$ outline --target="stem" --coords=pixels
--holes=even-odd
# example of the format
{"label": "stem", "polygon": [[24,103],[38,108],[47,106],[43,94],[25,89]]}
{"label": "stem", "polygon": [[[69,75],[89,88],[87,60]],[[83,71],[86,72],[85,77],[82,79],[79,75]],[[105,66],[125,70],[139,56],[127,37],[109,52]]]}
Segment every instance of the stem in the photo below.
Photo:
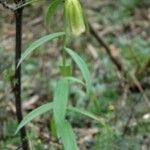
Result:
{"label": "stem", "polygon": [[62,61],[64,68],[66,65],[66,57],[67,59],[65,48],[67,44],[67,35],[65,35],[65,37],[64,40],[65,38],[63,49],[62,56],[62,60],[63,62]]}
{"label": "stem", "polygon": [[72,75],[71,74],[71,66],[66,62],[67,60],[67,54],[65,49],[67,44],[67,41],[65,36],[64,45],[62,51],[62,63],[60,67],[61,76],[64,77]]}
{"label": "stem", "polygon": [[[21,66],[20,64],[18,68],[17,66],[18,62],[19,61],[21,57],[22,41],[22,16],[23,8],[21,8],[15,11],[16,27],[16,48],[15,55],[16,53],[15,58],[15,98],[16,112],[18,123],[20,123],[23,118],[22,111],[21,94]],[[24,127],[20,130],[20,134],[22,145],[23,150],[29,150],[29,146],[27,136],[25,127]]]}
{"label": "stem", "polygon": [[62,63],[65,68],[66,65],[66,52],[64,48],[63,47],[62,58]]}

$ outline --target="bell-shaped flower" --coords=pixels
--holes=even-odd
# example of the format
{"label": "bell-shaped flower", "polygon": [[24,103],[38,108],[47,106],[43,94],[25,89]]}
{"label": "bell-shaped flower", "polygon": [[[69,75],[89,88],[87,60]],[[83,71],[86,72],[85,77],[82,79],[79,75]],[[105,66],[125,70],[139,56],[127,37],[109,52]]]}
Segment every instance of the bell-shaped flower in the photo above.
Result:
{"label": "bell-shaped flower", "polygon": [[69,32],[69,35],[73,35],[78,36],[84,32],[85,32],[86,29],[85,20],[82,8],[80,3],[79,0],[65,0],[65,14],[66,30],[68,34]]}

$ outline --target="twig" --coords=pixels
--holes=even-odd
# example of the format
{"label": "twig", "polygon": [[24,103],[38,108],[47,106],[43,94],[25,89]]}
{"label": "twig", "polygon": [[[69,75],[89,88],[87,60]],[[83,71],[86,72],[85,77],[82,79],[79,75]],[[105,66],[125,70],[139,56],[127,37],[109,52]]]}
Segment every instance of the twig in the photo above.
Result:
{"label": "twig", "polygon": [[6,9],[13,11],[13,12],[17,10],[25,7],[31,4],[32,3],[39,1],[40,0],[33,0],[25,3],[24,0],[14,0],[16,3],[13,5],[6,2],[6,0],[0,0],[0,4]]}
{"label": "twig", "polygon": [[13,7],[13,6],[8,4],[5,0],[0,0],[0,4],[5,8],[12,11],[15,11],[15,7]]}
{"label": "twig", "polygon": [[[94,28],[90,22],[89,21],[89,26],[91,34],[95,37],[98,42],[102,45],[112,61],[116,67],[121,76],[123,84],[123,85],[126,84],[127,84],[125,80],[124,80],[127,75],[127,72],[124,66],[123,62],[118,54],[118,53],[115,52],[114,54],[114,52],[106,43],[102,38],[97,32]],[[137,78],[136,78],[134,74],[129,73],[129,75],[131,79],[133,82],[134,86],[136,86],[139,92],[141,92],[143,95],[144,99],[150,109],[150,105],[149,100],[146,94],[145,94],[143,89],[140,83]]]}
{"label": "twig", "polygon": [[98,35],[97,31],[96,31],[90,22],[89,23],[89,28],[91,33],[102,46],[103,46],[107,53],[110,57],[112,61],[120,72],[123,72],[124,68],[123,64],[120,59],[117,55],[112,53],[112,50],[100,36],[101,35]]}

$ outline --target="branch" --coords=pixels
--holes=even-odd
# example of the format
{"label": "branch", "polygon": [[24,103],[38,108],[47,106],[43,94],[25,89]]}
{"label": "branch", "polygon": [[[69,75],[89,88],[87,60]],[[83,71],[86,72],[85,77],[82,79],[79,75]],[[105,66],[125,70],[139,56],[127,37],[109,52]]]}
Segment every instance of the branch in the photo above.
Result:
{"label": "branch", "polygon": [[13,11],[15,11],[15,7],[9,4],[4,0],[0,0],[0,4],[6,9]]}
{"label": "branch", "polygon": [[119,54],[113,53],[113,51],[107,44],[100,36],[97,32],[97,29],[96,31],[90,22],[89,23],[89,28],[91,33],[102,46],[103,46],[107,53],[110,57],[112,61],[115,65],[119,71],[119,72],[123,72],[124,68],[123,63],[118,55]]}
{"label": "branch", "polygon": [[[106,52],[109,56],[112,61],[116,67],[121,76],[122,80],[123,79],[122,83],[123,85],[127,84],[125,80],[124,80],[127,75],[127,72],[129,71],[126,70],[122,60],[118,53],[118,52],[115,51],[110,48],[98,33],[97,30],[96,31],[90,22],[89,23],[89,28],[91,33],[101,45],[102,45]],[[133,82],[133,85],[131,86],[135,85],[133,86],[137,87],[138,91],[142,93],[145,101],[150,109],[150,103],[148,98],[143,89],[143,88],[138,80],[134,74],[129,73],[129,76]],[[128,84],[130,85],[129,81]]]}

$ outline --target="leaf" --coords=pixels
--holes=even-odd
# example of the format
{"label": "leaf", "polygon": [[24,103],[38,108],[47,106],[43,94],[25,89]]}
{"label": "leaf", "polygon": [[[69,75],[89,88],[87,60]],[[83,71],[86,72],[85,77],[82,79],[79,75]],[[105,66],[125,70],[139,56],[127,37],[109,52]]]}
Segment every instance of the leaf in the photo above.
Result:
{"label": "leaf", "polygon": [[60,127],[61,128],[60,135],[63,145],[65,150],[77,150],[78,148],[77,147],[76,138],[75,140],[75,135],[71,126],[68,121],[64,120],[64,123],[63,121]]}
{"label": "leaf", "polygon": [[49,21],[52,16],[61,2],[61,0],[53,0],[50,4],[47,11],[46,16],[46,20],[45,18],[46,24],[50,25],[49,24]]}
{"label": "leaf", "polygon": [[103,124],[104,122],[103,118],[100,118],[93,114],[87,111],[80,108],[70,107],[68,107],[68,110],[71,111],[78,113],[79,113],[93,119]]}
{"label": "leaf", "polygon": [[76,78],[71,76],[67,76],[69,77],[65,77],[64,79],[70,80],[70,81],[79,83],[80,84],[84,86],[85,86],[85,83],[79,79]]}
{"label": "leaf", "polygon": [[89,95],[92,88],[92,84],[90,74],[87,66],[83,59],[75,52],[72,50],[68,48],[65,48],[66,51],[72,58],[78,66],[81,71],[82,74],[86,83],[87,92]]}
{"label": "leaf", "polygon": [[61,79],[63,80],[59,80],[55,89],[54,94],[53,109],[54,114],[54,118],[57,134],[58,137],[61,137],[62,140],[63,136],[62,138],[63,135],[62,132],[64,124],[66,112],[68,99],[69,91],[69,81],[65,79]]}
{"label": "leaf", "polygon": [[18,126],[15,133],[16,135],[20,129],[32,120],[41,115],[52,109],[53,105],[52,103],[49,103],[45,104],[35,109],[25,116]]}
{"label": "leaf", "polygon": [[63,79],[59,81],[58,82],[54,92],[53,110],[54,112],[54,119],[56,124],[62,123],[62,122],[65,118],[65,117],[67,106],[69,91],[69,81],[64,79]]}
{"label": "leaf", "polygon": [[37,40],[30,45],[25,51],[22,55],[20,60],[19,61],[17,66],[19,66],[26,57],[34,50],[45,43],[52,40],[65,35],[65,33],[63,32],[59,32],[57,33],[53,33],[49,35],[47,35]]}

